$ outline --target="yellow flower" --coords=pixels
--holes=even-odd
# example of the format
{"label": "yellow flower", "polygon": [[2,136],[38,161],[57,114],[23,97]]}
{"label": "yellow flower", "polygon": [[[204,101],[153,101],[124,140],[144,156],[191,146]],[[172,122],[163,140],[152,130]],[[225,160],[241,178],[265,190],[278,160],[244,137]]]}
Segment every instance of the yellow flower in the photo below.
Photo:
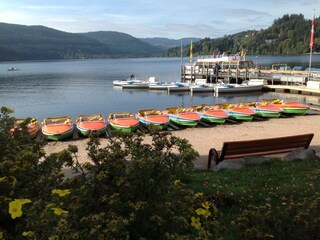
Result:
{"label": "yellow flower", "polygon": [[31,203],[31,200],[29,199],[16,199],[13,201],[9,202],[9,214],[10,214],[12,219],[14,219],[18,217],[21,217],[23,212],[22,211],[22,206],[27,203]]}
{"label": "yellow flower", "polygon": [[198,215],[202,215],[206,218],[208,218],[211,214],[211,213],[208,209],[198,208],[196,211],[196,212]]}
{"label": "yellow flower", "polygon": [[68,211],[64,210],[60,208],[51,208],[54,212],[55,214],[60,216],[60,215],[64,214],[68,214]]}
{"label": "yellow flower", "polygon": [[69,189],[61,190],[63,189],[54,189],[53,191],[52,189],[52,194],[56,194],[60,196],[58,197],[61,197],[69,195],[71,192]]}
{"label": "yellow flower", "polygon": [[197,229],[200,229],[201,227],[201,225],[200,218],[197,218],[193,216],[191,218],[191,226],[192,226]]}
{"label": "yellow flower", "polygon": [[29,232],[24,232],[23,231],[22,236],[28,237],[31,237],[35,234],[31,231],[27,231]]}
{"label": "yellow flower", "polygon": [[175,180],[174,183],[175,186],[179,185],[181,182],[180,180]]}
{"label": "yellow flower", "polygon": [[202,203],[202,207],[208,210],[210,207],[210,205],[208,201],[204,202],[206,203]]}
{"label": "yellow flower", "polygon": [[194,195],[195,197],[196,198],[204,196],[203,195],[203,193],[199,192]]}

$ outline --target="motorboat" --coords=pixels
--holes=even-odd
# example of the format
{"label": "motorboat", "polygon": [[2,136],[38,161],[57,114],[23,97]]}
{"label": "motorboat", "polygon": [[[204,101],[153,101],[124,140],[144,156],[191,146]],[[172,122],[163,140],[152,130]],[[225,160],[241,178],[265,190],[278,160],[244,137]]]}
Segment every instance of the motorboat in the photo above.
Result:
{"label": "motorboat", "polygon": [[165,129],[167,128],[170,121],[170,119],[159,110],[153,109],[146,109],[142,110],[139,110],[137,114],[136,112],[136,118],[142,123],[146,125],[151,125],[156,127],[160,129]]}
{"label": "motorboat", "polygon": [[104,134],[107,126],[105,119],[102,114],[96,114],[92,115],[81,115],[77,117],[76,124],[78,130],[82,135],[87,136],[92,132],[94,132],[98,134],[96,135],[100,135]]}
{"label": "motorboat", "polygon": [[162,111],[165,115],[169,117],[170,121],[176,124],[187,126],[196,127],[201,119],[201,117],[195,112],[193,108],[175,107],[169,107],[171,108],[166,108],[166,109]]}
{"label": "motorboat", "polygon": [[139,125],[139,121],[132,113],[128,112],[120,112],[116,113],[110,113],[108,119],[108,121],[112,129],[127,132],[132,132],[136,131]]}
{"label": "motorboat", "polygon": [[200,92],[198,93],[209,92],[214,92],[215,88],[216,85],[214,84],[209,84],[203,83],[205,84],[198,84],[190,85],[189,87],[191,95],[192,93],[196,93]]}
{"label": "motorboat", "polygon": [[214,91],[217,93],[234,93],[245,92],[260,91],[262,90],[263,84],[245,84],[247,83],[241,84],[228,84],[220,83],[222,84],[218,84],[214,87]]}
{"label": "motorboat", "polygon": [[72,120],[70,116],[58,116],[56,117],[51,117],[45,118],[42,122],[42,132],[45,138],[52,140],[56,140],[55,141],[64,139],[68,137],[72,136],[74,128]]}
{"label": "motorboat", "polygon": [[178,82],[172,85],[168,86],[167,85],[167,90],[169,93],[172,92],[179,92],[188,91],[190,90],[189,86],[190,88],[190,84],[186,83],[182,83]]}

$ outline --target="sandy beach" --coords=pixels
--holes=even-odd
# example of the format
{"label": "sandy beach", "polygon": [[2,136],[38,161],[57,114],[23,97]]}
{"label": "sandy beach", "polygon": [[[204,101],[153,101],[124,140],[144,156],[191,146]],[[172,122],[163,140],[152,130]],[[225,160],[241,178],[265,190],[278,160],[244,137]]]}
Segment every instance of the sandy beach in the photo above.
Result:
{"label": "sandy beach", "polygon": [[[205,169],[206,167],[209,149],[214,147],[218,150],[222,148],[223,142],[228,141],[234,141],[269,138],[286,136],[309,133],[314,133],[314,137],[311,143],[310,148],[315,150],[320,157],[320,115],[306,115],[304,116],[297,116],[285,118],[274,119],[270,119],[263,121],[257,121],[237,123],[236,124],[230,123],[222,125],[214,125],[211,127],[206,128],[202,127],[194,128],[188,128],[177,131],[172,131],[172,135],[186,139],[191,143],[195,150],[199,152],[200,156],[195,162],[195,167]],[[78,146],[79,151],[78,154],[79,160],[82,162],[88,161],[86,150],[87,139],[81,139],[77,140],[72,140],[56,142],[50,141],[44,148],[47,155],[54,152],[57,152],[65,148],[70,144]],[[108,140],[105,138],[101,138],[101,146],[104,146]]]}

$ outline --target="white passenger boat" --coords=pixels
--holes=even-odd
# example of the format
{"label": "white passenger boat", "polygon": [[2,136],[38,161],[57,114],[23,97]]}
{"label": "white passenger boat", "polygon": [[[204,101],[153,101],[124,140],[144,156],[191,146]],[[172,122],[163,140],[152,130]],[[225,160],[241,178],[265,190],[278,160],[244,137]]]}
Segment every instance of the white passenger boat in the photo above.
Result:
{"label": "white passenger boat", "polygon": [[214,91],[217,93],[231,93],[246,92],[257,91],[261,91],[263,86],[263,84],[225,84],[219,84],[214,87]]}

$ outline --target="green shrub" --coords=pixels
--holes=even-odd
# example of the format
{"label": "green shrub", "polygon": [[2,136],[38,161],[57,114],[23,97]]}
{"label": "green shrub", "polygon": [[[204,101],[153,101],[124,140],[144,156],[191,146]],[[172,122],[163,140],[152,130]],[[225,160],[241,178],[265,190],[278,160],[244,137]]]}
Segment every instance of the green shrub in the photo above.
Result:
{"label": "green shrub", "polygon": [[[107,145],[102,147],[98,139],[93,137],[89,140],[87,149],[90,162],[80,163],[77,158],[77,148],[72,146],[60,152],[45,156],[39,144],[27,138],[24,130],[14,134],[9,133],[14,121],[7,108],[2,108],[0,119],[1,129],[1,147],[0,166],[0,202],[1,206],[0,223],[0,239],[178,239],[186,239],[194,230],[190,224],[192,214],[193,194],[183,183],[183,179],[193,168],[193,161],[198,155],[187,141],[172,136],[167,133],[151,131],[152,144],[143,143],[143,136],[136,134],[121,134],[113,136]],[[72,168],[73,177],[66,178],[62,172],[63,168]]]}

